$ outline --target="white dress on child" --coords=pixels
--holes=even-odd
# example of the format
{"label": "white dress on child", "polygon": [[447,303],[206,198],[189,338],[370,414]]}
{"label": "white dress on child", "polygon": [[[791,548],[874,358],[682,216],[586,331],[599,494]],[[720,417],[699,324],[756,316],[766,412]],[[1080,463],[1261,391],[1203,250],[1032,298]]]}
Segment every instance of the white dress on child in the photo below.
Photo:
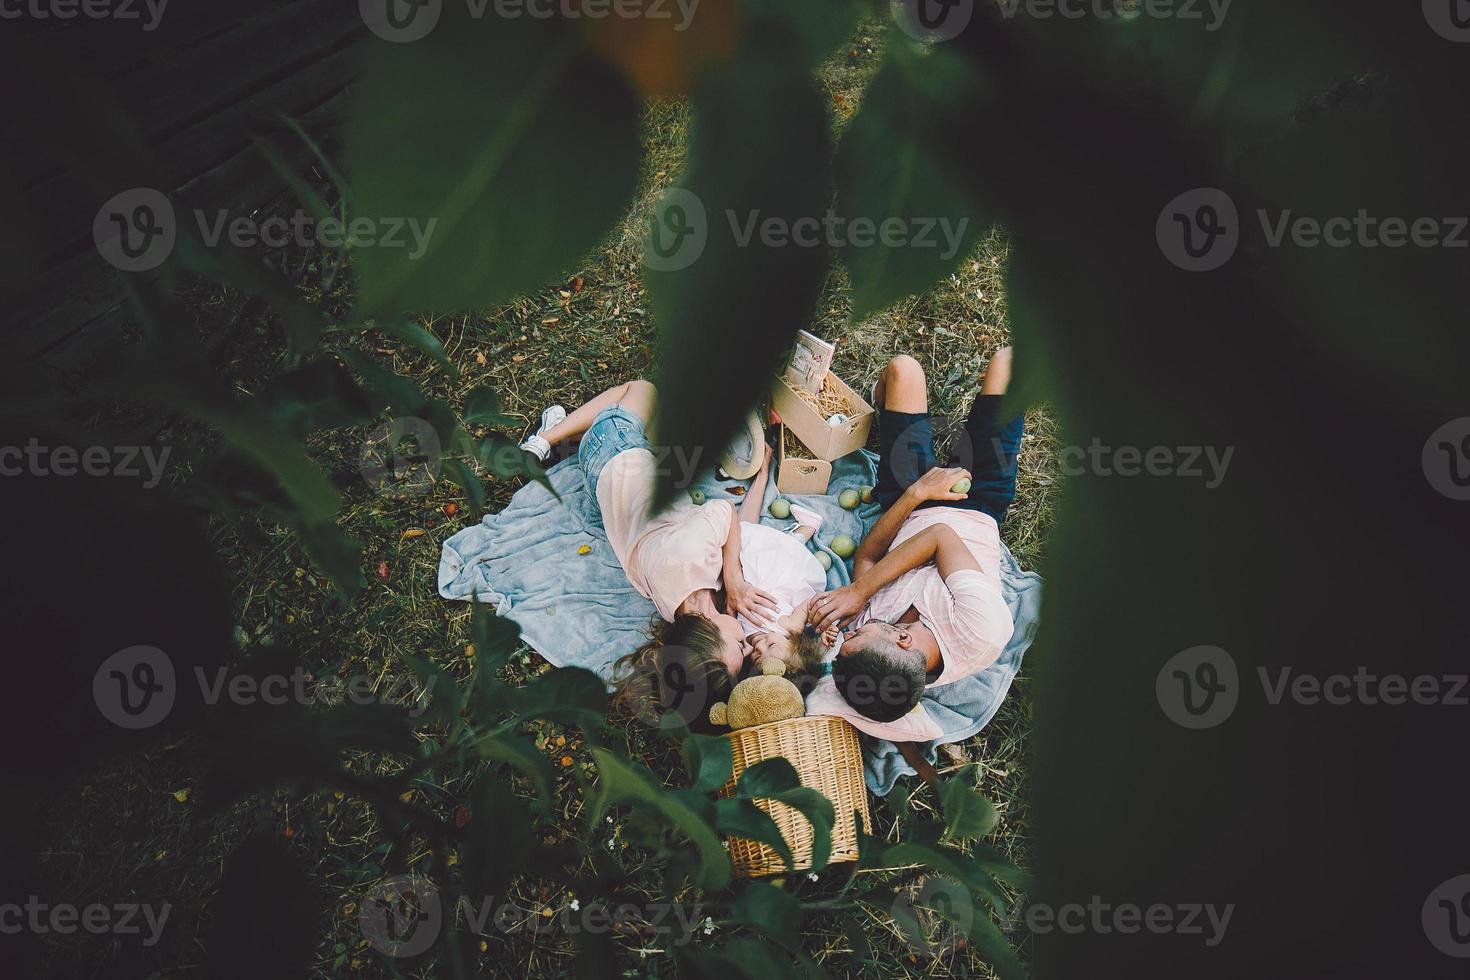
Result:
{"label": "white dress on child", "polygon": [[[826,572],[805,543],[792,535],[761,524],[742,523],[740,527],[742,572],[747,582],[771,595],[779,607],[779,616],[787,615],[801,603],[826,589]],[[746,635],[764,631],[741,615],[738,619]]]}

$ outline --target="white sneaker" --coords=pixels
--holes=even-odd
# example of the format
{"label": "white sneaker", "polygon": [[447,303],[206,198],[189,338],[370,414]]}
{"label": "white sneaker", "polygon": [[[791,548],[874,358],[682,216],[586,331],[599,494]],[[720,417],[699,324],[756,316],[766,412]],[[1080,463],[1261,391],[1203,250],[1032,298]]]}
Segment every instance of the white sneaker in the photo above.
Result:
{"label": "white sneaker", "polygon": [[521,449],[534,456],[543,463],[549,458],[552,447],[543,434],[566,420],[568,414],[566,409],[559,405],[552,405],[542,412],[537,430],[520,444]]}

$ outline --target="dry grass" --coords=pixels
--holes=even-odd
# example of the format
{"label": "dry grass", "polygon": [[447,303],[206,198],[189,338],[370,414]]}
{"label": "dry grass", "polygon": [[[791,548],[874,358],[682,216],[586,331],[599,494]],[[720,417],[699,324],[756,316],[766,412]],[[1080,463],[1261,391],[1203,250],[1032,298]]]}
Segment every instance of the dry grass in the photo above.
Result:
{"label": "dry grass", "polygon": [[[325,792],[294,799],[283,793],[208,816],[186,794],[200,776],[165,751],[85,777],[56,815],[54,839],[42,859],[43,872],[71,895],[166,897],[175,907],[166,960],[186,970],[203,958],[195,939],[207,936],[210,900],[224,857],[249,831],[263,829],[288,839],[327,899],[317,960],[321,974],[387,975],[356,929],[355,897],[381,873],[386,838],[366,805]],[[216,540],[236,584],[237,639],[245,656],[272,645],[295,649],[308,668],[325,674],[403,672],[403,653],[428,653],[459,678],[469,674],[467,608],[438,599],[434,585],[440,542],[481,516],[464,512],[457,489],[443,481],[425,496],[392,497],[376,493],[355,475],[362,432],[323,435],[311,448],[339,474],[346,489],[342,525],[362,542],[370,586],[350,607],[338,603],[287,531],[249,519],[216,526]],[[681,104],[651,106],[646,116],[647,169],[642,193],[624,225],[566,279],[499,309],[428,321],[462,371],[455,383],[420,355],[388,341],[374,345],[394,368],[457,402],[471,388],[489,382],[501,392],[506,412],[530,421],[548,403],[576,404],[613,383],[650,371],[653,331],[640,278],[643,217],[659,191],[678,176],[688,112]],[[1006,238],[993,232],[955,274],[929,291],[861,323],[851,322],[845,275],[833,270],[812,329],[838,344],[836,370],[863,393],[889,358],[902,351],[918,357],[930,377],[932,411],[962,419],[988,355],[1008,341],[1005,292]],[[1031,728],[1030,684],[1024,670],[993,723],[957,748],[1003,816],[997,843],[1024,867],[1029,858],[1028,735]],[[873,909],[865,929],[879,966],[863,966],[828,917],[813,916],[805,927],[807,948],[834,975],[990,976],[972,949],[930,958],[914,956],[882,909]],[[1003,535],[1023,563],[1033,567],[1043,556],[1053,502],[1053,425],[1043,412],[1032,412],[1023,449],[1018,500]],[[573,968],[573,946],[565,939],[512,933],[488,941],[480,969],[493,976],[555,976]],[[819,73],[837,127],[853,113],[879,58],[877,32],[863,31]],[[573,734],[544,725],[539,736],[554,760],[573,759],[560,773],[561,819],[536,828],[545,841],[563,840],[581,824],[573,770],[589,765]],[[427,775],[415,786],[415,801],[448,818],[465,802],[463,782],[439,783]],[[107,964],[105,943],[81,939],[55,951],[62,973]],[[561,909],[570,898],[533,879],[521,879],[513,899],[526,910]],[[630,956],[622,965],[657,976],[669,973],[668,959],[640,955],[657,948],[630,934],[616,941]],[[195,304],[202,323],[219,322],[232,304],[209,292]],[[265,368],[240,359],[230,366],[242,390],[250,391]],[[511,481],[488,480],[489,509],[500,509],[518,486]],[[545,665],[525,649],[513,659],[512,676],[525,678]],[[346,302],[341,278],[310,298],[329,307]],[[799,882],[804,897],[826,895],[841,875],[828,872],[817,883]],[[225,353],[244,354],[265,325],[248,326]],[[304,283],[322,282],[327,272],[321,256],[306,257]],[[873,806],[880,831],[891,834],[894,818],[884,802]],[[597,846],[628,847],[618,826]],[[661,751],[636,730],[629,737],[648,752]],[[915,793],[916,806],[933,807],[928,791]],[[653,762],[672,774],[675,761],[663,756]],[[384,772],[380,759],[361,759],[358,764]],[[427,867],[427,857],[416,850],[408,859]],[[409,527],[428,533],[401,541]]]}

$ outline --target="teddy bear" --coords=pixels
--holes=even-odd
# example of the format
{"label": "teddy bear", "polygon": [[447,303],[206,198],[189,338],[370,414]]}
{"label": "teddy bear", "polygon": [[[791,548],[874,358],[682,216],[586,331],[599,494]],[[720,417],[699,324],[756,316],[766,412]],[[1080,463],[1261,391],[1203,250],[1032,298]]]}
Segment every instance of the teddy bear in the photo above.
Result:
{"label": "teddy bear", "polygon": [[735,686],[727,703],[716,703],[709,709],[709,720],[713,724],[737,729],[801,717],[805,714],[804,698],[797,686],[784,676],[785,666],[779,659],[767,658],[760,662],[760,673],[746,678]]}

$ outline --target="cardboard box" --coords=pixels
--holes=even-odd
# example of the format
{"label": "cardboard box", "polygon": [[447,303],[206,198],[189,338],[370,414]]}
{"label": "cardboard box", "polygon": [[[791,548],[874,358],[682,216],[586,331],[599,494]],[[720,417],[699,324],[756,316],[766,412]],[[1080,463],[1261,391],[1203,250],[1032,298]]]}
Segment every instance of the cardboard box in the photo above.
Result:
{"label": "cardboard box", "polygon": [[784,378],[777,377],[772,388],[772,407],[797,438],[820,460],[835,460],[865,446],[875,415],[874,409],[835,374],[830,372],[827,376],[855,409],[843,423],[835,427],[828,425],[827,419],[801,397]]}
{"label": "cardboard box", "polygon": [[779,427],[776,451],[776,485],[779,493],[795,495],[820,495],[826,493],[832,472],[832,465],[828,461],[800,458],[787,458],[788,431],[784,424]]}

